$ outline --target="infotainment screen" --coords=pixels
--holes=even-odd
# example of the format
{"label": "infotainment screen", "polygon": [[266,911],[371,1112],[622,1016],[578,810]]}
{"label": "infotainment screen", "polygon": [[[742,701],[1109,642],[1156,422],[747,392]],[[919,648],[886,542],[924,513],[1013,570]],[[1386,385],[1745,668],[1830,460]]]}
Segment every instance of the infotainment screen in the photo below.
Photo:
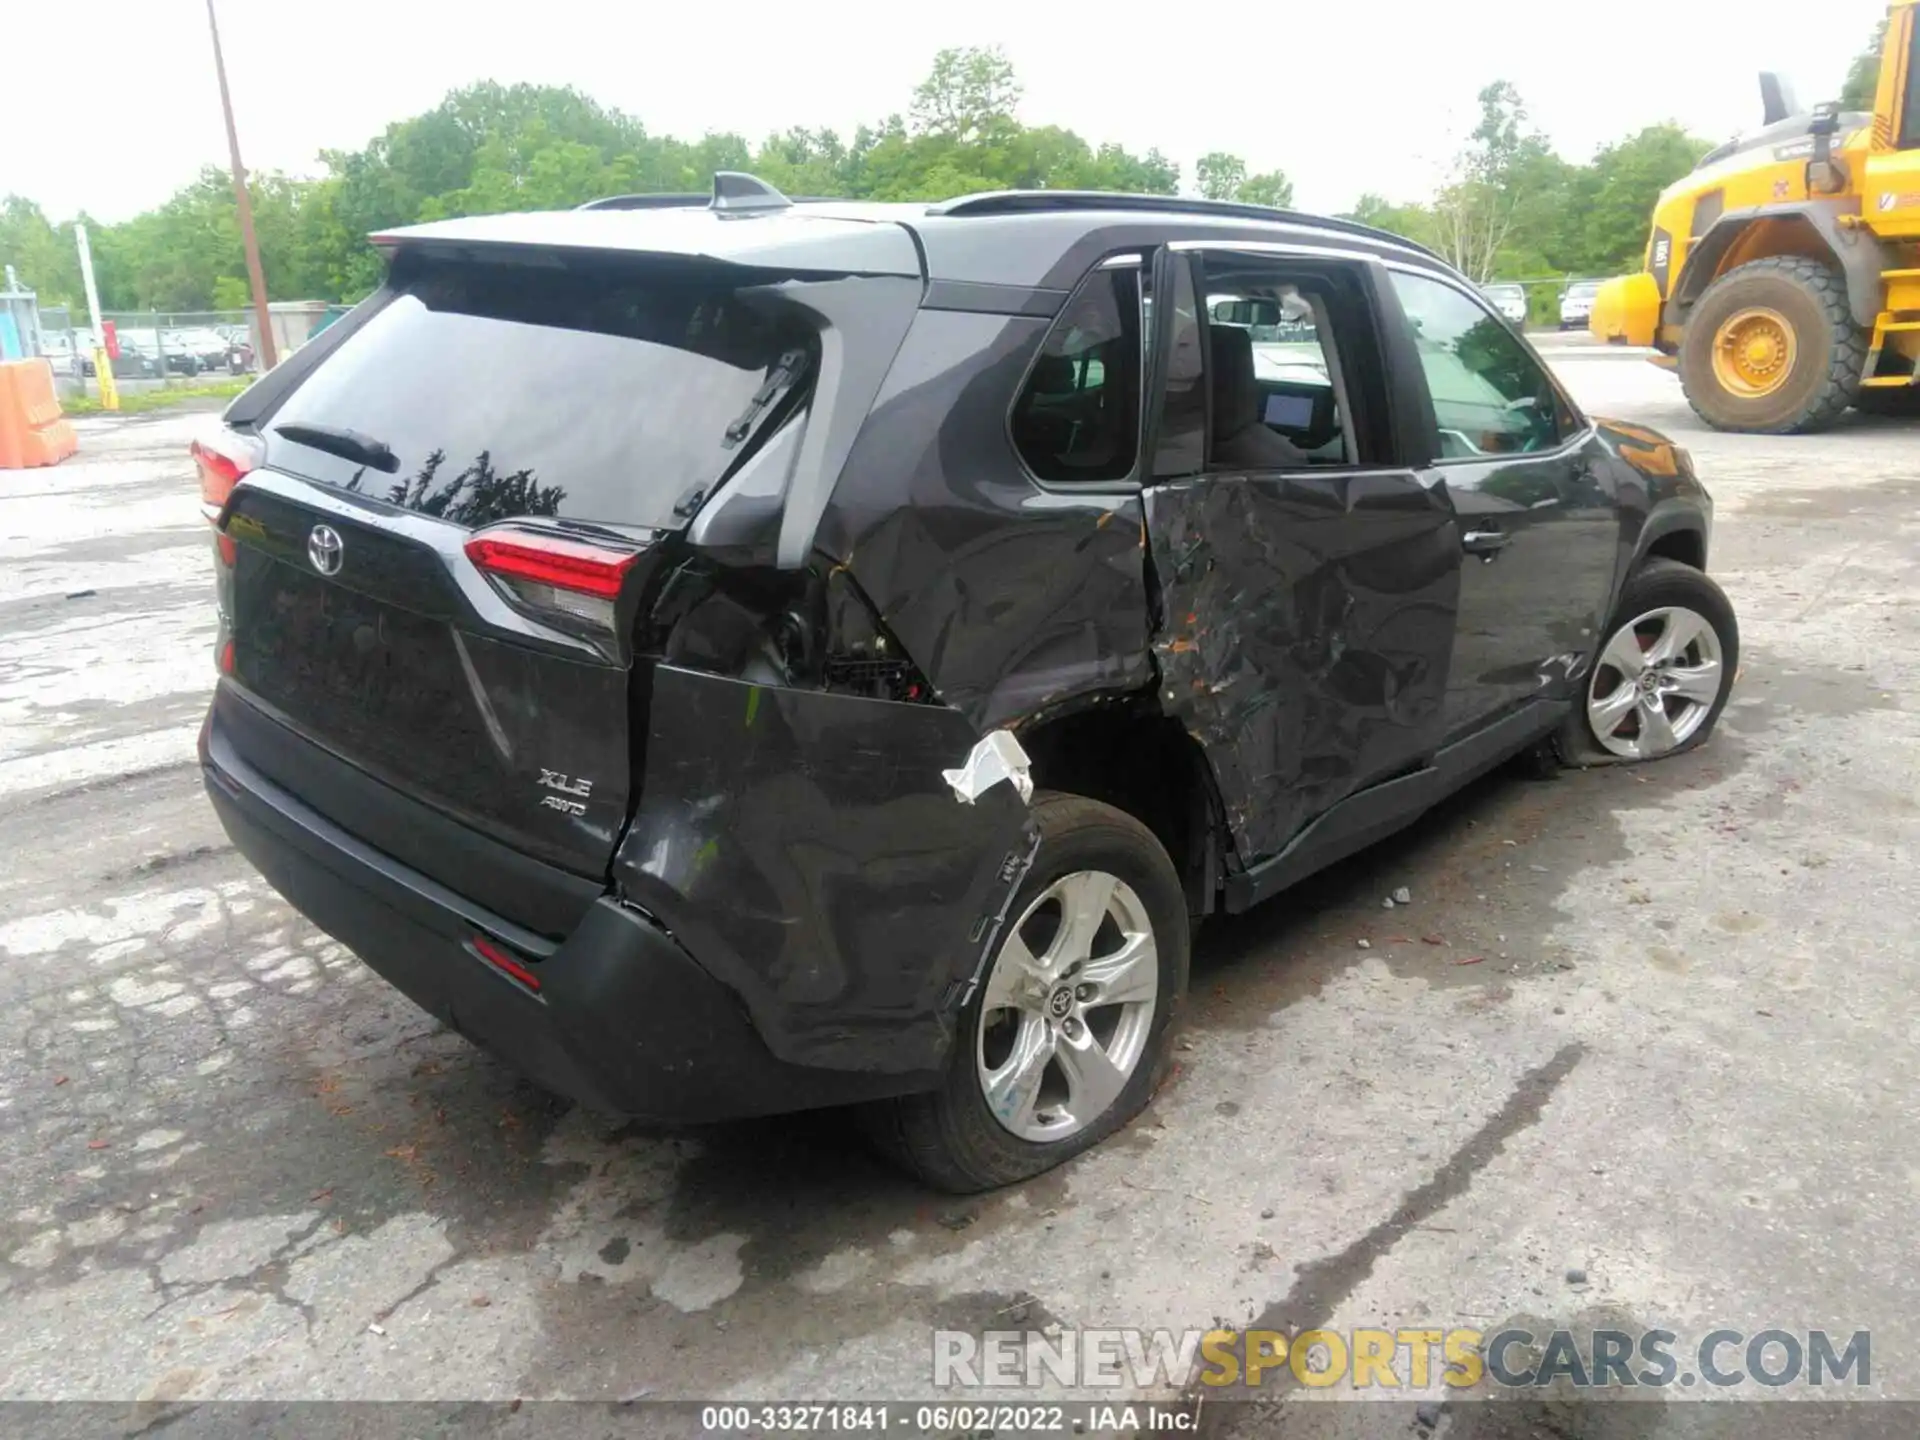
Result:
{"label": "infotainment screen", "polygon": [[1310,397],[1280,394],[1267,397],[1263,419],[1266,425],[1303,431],[1312,425],[1314,403]]}

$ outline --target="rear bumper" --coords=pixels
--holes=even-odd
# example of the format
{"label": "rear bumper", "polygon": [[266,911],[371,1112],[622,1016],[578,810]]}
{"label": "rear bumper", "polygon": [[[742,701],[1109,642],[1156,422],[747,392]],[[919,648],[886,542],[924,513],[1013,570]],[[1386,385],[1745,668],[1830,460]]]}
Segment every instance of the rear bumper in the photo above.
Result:
{"label": "rear bumper", "polygon": [[[937,1074],[820,1069],[784,1062],[770,1053],[738,999],[649,917],[606,896],[594,902],[568,938],[557,946],[486,910],[359,841],[258,772],[237,753],[216,713],[201,734],[200,757],[211,802],[235,845],[291,904],[424,1009],[546,1088],[607,1112],[666,1121],[706,1121],[847,1103],[932,1087]],[[472,945],[477,938],[511,951],[540,982],[536,993],[482,959]]]}

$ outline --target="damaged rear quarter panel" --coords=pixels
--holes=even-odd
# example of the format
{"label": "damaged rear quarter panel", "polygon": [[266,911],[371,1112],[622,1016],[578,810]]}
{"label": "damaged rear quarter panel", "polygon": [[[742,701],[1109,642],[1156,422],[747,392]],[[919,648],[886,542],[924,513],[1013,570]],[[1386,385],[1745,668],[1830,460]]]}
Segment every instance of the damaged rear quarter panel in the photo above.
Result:
{"label": "damaged rear quarter panel", "polygon": [[1165,619],[1154,644],[1161,676],[1160,706],[1186,726],[1209,758],[1239,858],[1247,864],[1279,853],[1303,824],[1365,785],[1428,759],[1436,743],[1458,608],[1460,550],[1457,527],[1444,498],[1407,471],[1272,475],[1213,475],[1164,484],[1147,492],[1148,530]]}
{"label": "damaged rear quarter panel", "polygon": [[817,535],[817,546],[846,566],[943,700],[985,731],[1092,694],[1139,690],[1152,683],[1141,508],[1138,492],[1124,487],[1044,488],[1027,475],[1008,434],[1007,417],[1032,355],[1052,322],[1044,318],[923,310],[918,314],[840,478]]}
{"label": "damaged rear quarter panel", "polygon": [[1010,782],[988,787],[973,804],[962,804],[941,773],[964,764],[980,733],[954,709],[768,686],[661,665],[655,671],[640,805],[614,862],[614,877],[627,898],[659,919],[709,972],[739,995],[773,1054],[797,1065],[931,1076],[944,1062],[957,1006],[1033,853],[1029,811]]}

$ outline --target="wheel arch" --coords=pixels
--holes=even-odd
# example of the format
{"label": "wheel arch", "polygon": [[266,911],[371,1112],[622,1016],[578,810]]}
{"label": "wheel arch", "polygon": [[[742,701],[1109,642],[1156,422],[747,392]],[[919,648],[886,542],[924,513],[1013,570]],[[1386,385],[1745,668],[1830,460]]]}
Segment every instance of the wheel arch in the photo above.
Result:
{"label": "wheel arch", "polygon": [[1849,309],[1857,326],[1870,332],[1880,311],[1883,286],[1881,275],[1887,264],[1879,239],[1861,229],[1843,230],[1838,222],[1842,212],[1831,204],[1807,202],[1755,208],[1727,213],[1691,245],[1669,301],[1669,319],[1682,323],[1715,279],[1744,264],[1769,257],[1797,255],[1837,265],[1846,281]]}
{"label": "wheel arch", "polygon": [[1226,849],[1220,804],[1202,747],[1178,722],[1160,712],[1149,695],[1110,696],[1068,711],[1035,718],[1015,730],[1031,761],[1033,781],[1038,788],[1069,793],[1104,802],[1136,818],[1150,830],[1166,850],[1182,880],[1190,914],[1196,919],[1216,909]]}
{"label": "wheel arch", "polygon": [[1703,510],[1683,498],[1673,498],[1662,503],[1650,514],[1639,535],[1629,573],[1652,558],[1672,559],[1702,572],[1707,570],[1708,550],[1708,521]]}

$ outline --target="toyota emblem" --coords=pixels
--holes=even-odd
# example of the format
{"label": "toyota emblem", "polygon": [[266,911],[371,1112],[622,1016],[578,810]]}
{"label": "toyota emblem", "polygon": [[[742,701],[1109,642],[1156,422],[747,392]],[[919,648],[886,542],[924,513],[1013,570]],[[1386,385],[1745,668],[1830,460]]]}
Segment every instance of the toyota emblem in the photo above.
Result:
{"label": "toyota emblem", "polygon": [[341,567],[344,547],[340,535],[330,526],[323,524],[312,527],[308,538],[307,547],[308,557],[315,570],[322,575],[329,576],[337,574]]}

